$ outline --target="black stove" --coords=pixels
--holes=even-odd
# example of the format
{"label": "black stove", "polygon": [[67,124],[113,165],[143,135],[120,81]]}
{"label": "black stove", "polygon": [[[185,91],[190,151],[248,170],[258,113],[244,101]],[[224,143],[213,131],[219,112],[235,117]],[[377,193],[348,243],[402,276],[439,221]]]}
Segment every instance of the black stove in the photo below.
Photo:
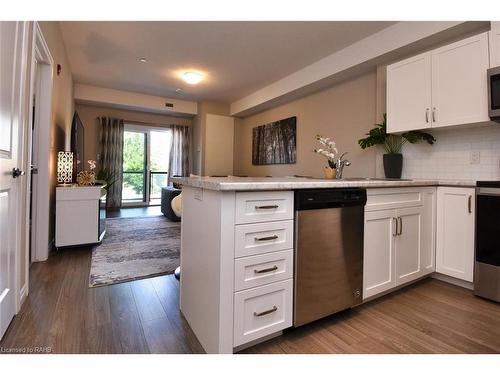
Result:
{"label": "black stove", "polygon": [[496,188],[500,188],[500,181],[477,181],[476,186],[479,187],[485,187]]}

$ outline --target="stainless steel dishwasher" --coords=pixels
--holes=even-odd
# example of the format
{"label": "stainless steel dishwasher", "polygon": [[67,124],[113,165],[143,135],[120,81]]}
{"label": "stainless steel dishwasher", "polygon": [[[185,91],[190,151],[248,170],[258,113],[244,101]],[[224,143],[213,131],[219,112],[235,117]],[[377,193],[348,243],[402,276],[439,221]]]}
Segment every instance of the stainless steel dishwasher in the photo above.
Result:
{"label": "stainless steel dishwasher", "polygon": [[362,303],[363,268],[364,207],[366,203],[366,190],[357,188],[341,188],[339,189],[318,189],[296,190],[295,195],[295,255],[294,326],[299,326]]}

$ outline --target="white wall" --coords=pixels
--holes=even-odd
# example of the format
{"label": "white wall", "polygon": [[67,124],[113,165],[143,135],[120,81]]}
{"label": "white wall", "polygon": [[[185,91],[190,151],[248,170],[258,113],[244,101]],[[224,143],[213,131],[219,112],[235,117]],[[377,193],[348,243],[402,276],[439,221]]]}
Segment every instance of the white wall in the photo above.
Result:
{"label": "white wall", "polygon": [[[492,125],[459,129],[448,129],[432,133],[438,141],[432,146],[426,144],[406,145],[403,151],[404,157],[403,178],[457,179],[474,180],[500,180],[500,124],[492,123]],[[470,151],[480,151],[480,164],[474,164],[470,163]],[[379,158],[377,175],[382,174],[380,156]]]}

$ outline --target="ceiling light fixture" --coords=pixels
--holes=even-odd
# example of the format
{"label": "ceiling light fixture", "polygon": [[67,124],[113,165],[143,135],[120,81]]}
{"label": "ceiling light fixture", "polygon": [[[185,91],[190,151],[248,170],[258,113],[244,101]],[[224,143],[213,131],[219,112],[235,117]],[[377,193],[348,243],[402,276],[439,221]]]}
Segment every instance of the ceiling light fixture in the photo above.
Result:
{"label": "ceiling light fixture", "polygon": [[187,71],[182,74],[182,79],[187,83],[193,85],[197,84],[203,80],[203,75],[200,73],[192,71]]}
{"label": "ceiling light fixture", "polygon": [[138,60],[143,63],[147,62],[147,59],[143,57],[142,57]]}

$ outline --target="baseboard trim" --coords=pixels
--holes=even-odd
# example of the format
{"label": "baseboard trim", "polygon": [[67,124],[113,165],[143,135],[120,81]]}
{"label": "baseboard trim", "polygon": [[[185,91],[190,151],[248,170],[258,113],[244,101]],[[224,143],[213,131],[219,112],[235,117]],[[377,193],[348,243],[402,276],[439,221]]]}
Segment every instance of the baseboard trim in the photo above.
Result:
{"label": "baseboard trim", "polygon": [[436,273],[431,274],[430,276],[435,279],[464,288],[471,290],[475,289],[473,283],[459,279],[446,275],[438,273],[434,272]]}
{"label": "baseboard trim", "polygon": [[28,284],[24,284],[21,288],[19,294],[19,310],[21,307],[25,301],[28,295]]}

